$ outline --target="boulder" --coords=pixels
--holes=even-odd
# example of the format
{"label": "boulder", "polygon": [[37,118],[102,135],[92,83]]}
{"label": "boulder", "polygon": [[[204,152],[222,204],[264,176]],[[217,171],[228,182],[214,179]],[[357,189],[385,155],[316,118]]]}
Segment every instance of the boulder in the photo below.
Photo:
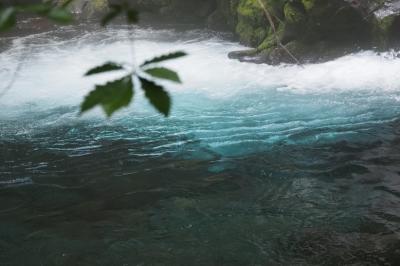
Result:
{"label": "boulder", "polygon": [[[390,45],[392,47],[399,44],[400,18],[397,13],[378,19],[375,14],[389,1],[375,0],[364,1],[356,0],[284,0],[280,1],[262,0],[273,18],[277,32],[272,31],[257,1],[243,0],[239,3],[238,13],[239,19],[237,32],[242,43],[256,47],[257,53],[252,54],[256,63],[262,60],[269,64],[288,63],[296,63],[293,55],[301,62],[313,62],[326,60],[363,49],[371,49],[377,46],[381,47]],[[234,53],[236,58],[246,61],[252,60],[247,52],[241,58],[240,53]]]}

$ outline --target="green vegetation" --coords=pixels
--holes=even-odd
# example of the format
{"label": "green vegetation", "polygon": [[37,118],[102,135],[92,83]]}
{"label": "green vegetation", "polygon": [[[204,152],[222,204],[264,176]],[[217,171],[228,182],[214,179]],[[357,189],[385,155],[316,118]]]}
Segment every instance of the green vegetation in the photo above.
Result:
{"label": "green vegetation", "polygon": [[[177,73],[172,70],[158,66],[158,64],[167,60],[175,59],[187,55],[183,52],[177,52],[167,55],[161,56],[145,62],[140,66],[139,70],[133,71],[121,64],[113,62],[109,62],[90,70],[85,74],[88,76],[113,71],[124,70],[129,73],[119,80],[112,81],[104,85],[98,85],[85,99],[81,107],[81,113],[85,112],[96,106],[101,106],[106,114],[110,116],[116,111],[129,105],[133,99],[135,88],[133,79],[138,78],[138,85],[144,92],[150,103],[161,113],[166,116],[170,115],[171,101],[170,97],[163,87],[148,78],[169,80],[170,81],[180,83],[180,79]],[[131,69],[135,66],[130,66]]]}
{"label": "green vegetation", "polygon": [[245,44],[252,46],[256,46],[262,42],[266,37],[268,32],[268,28],[267,23],[261,8],[256,0],[246,0],[244,1],[240,1],[237,11],[238,13],[238,23],[236,29],[237,34],[238,34],[241,41]]}

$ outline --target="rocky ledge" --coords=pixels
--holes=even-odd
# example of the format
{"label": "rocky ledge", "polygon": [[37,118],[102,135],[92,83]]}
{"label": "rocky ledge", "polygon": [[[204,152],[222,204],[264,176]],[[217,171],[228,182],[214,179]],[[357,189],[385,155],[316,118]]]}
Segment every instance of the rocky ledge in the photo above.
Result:
{"label": "rocky ledge", "polygon": [[[250,48],[244,51],[235,51],[229,54],[229,58],[258,63],[278,64],[283,63],[301,63],[325,61],[346,54],[365,49],[387,50],[393,48],[400,48],[400,0],[201,0],[128,0],[130,4],[136,6],[145,17],[150,17],[152,21],[165,22],[194,23],[200,26],[217,30],[234,32],[240,42]],[[109,5],[127,0],[76,0],[72,8],[85,18],[95,16],[100,12],[105,12]],[[29,2],[42,0],[24,0]],[[66,0],[54,0],[61,2]]]}
{"label": "rocky ledge", "polygon": [[242,42],[255,48],[244,51],[232,52],[229,56],[240,60],[271,64],[288,63],[301,63],[325,61],[353,52],[365,49],[385,50],[398,47],[400,39],[400,15],[396,7],[399,1],[365,0],[289,0],[285,1],[275,0],[262,0],[272,15],[276,30],[274,31],[259,4],[260,0],[243,0],[238,4],[238,24],[236,28],[236,32]]}

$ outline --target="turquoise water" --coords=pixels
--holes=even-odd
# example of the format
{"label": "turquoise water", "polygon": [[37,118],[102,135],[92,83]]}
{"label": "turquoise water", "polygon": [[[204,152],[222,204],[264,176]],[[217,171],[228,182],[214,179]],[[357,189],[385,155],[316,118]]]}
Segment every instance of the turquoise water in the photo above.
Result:
{"label": "turquoise water", "polygon": [[[0,54],[0,83],[4,83],[21,60],[22,65],[14,85],[0,100],[2,111],[0,115],[0,265],[13,265],[395,265],[400,258],[400,181],[400,123],[398,119],[400,112],[400,60],[395,52],[379,54],[366,51],[321,64],[298,66],[279,66],[255,65],[228,60],[225,55],[230,51],[243,48],[222,34],[193,30],[180,32],[168,30],[136,29],[133,55],[125,29],[88,31],[65,28],[61,30],[12,40],[12,46]],[[83,78],[84,70],[110,59],[139,62],[153,55],[179,49],[186,50],[191,56],[168,64],[180,72],[184,86],[168,85],[174,101],[172,116],[166,119],[157,114],[138,93],[134,105],[107,121],[98,109],[82,117],[77,116],[79,103],[92,85],[122,75],[118,73],[105,77]]]}

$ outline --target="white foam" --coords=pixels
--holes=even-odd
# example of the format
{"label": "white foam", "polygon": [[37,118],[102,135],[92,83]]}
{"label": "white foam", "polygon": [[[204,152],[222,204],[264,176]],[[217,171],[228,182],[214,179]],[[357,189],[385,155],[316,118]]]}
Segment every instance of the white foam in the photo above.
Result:
{"label": "white foam", "polygon": [[0,54],[0,61],[4,64],[0,71],[0,89],[6,85],[22,53],[23,57],[22,67],[11,90],[0,99],[0,104],[12,107],[28,103],[45,103],[49,106],[70,105],[78,105],[84,96],[94,85],[121,75],[121,73],[99,76],[92,78],[84,78],[83,75],[89,68],[110,60],[129,62],[133,59],[137,63],[156,55],[178,50],[183,50],[189,53],[188,57],[166,64],[179,72],[184,82],[183,87],[169,84],[169,88],[176,93],[200,93],[213,98],[229,97],[242,93],[248,93],[252,90],[284,90],[294,93],[308,94],[356,91],[367,91],[396,92],[400,91],[400,60],[394,52],[379,54],[369,51],[350,55],[325,63],[300,66],[272,66],[238,62],[227,58],[227,52],[245,47],[216,38],[201,37],[203,33],[192,34],[188,37],[179,33],[168,31],[140,31],[134,45],[134,56],[124,30],[111,31],[101,33],[105,40],[93,41],[97,33],[88,34],[76,39],[65,41],[48,40],[48,44],[29,45],[29,40],[16,42],[12,49]]}

